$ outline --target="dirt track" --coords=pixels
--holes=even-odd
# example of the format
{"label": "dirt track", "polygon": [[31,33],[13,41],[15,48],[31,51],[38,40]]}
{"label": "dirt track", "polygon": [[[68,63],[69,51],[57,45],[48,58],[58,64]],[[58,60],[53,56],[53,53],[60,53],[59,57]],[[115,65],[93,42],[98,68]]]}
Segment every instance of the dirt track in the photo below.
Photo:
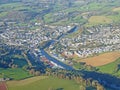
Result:
{"label": "dirt track", "polygon": [[7,87],[5,82],[0,82],[0,90],[7,90]]}
{"label": "dirt track", "polygon": [[101,54],[100,55],[88,58],[81,60],[77,61],[80,62],[86,62],[87,65],[96,66],[100,66],[105,65],[109,63],[113,62],[120,57],[120,52],[111,52],[107,53]]}

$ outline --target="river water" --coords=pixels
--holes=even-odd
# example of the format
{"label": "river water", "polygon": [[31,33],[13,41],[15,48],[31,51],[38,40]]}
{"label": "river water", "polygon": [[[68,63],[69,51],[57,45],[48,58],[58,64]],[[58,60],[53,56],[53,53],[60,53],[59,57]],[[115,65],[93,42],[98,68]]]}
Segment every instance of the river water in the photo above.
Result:
{"label": "river water", "polygon": [[[84,78],[93,78],[94,80],[98,80],[99,82],[100,83],[108,87],[109,88],[111,89],[109,90],[120,90],[120,87],[118,84],[118,81],[120,81],[120,79],[113,76],[107,75],[109,74],[104,74],[92,71],[86,71],[82,70],[80,71],[84,76]],[[40,50],[42,54],[43,55],[48,59],[53,62],[67,70],[75,70],[73,67],[68,65],[64,63],[59,61],[48,54],[44,49],[48,47],[56,41],[54,40],[52,40],[50,42],[49,40],[49,44],[48,42],[46,46],[45,44],[45,47],[41,49]],[[78,27],[76,26],[73,28],[68,32],[66,33],[68,34],[64,34],[60,36],[60,37],[55,40],[57,41],[58,41],[66,35],[70,34],[71,33],[76,32],[78,29]],[[113,83],[113,85],[118,85],[118,86],[119,87],[115,87],[111,85],[112,84],[108,82],[112,81]],[[110,79],[112,80],[109,80]]]}
{"label": "river water", "polygon": [[67,65],[62,62],[61,62],[58,60],[49,55],[46,51],[43,50],[45,49],[41,49],[41,51],[42,55],[43,55],[49,60],[53,62],[67,70],[73,70],[72,66]]}
{"label": "river water", "polygon": [[[63,63],[64,62],[61,62],[49,55],[44,49],[48,47],[56,41],[54,40],[52,40],[48,42],[44,47],[45,48],[40,49],[42,55],[43,55],[49,60],[53,62],[67,70],[74,70],[73,67]],[[70,34],[78,30],[78,27],[76,26],[74,27],[69,31],[68,30],[67,34],[62,34],[64,35],[59,36],[59,38],[55,39],[58,41],[63,37],[68,34]]]}

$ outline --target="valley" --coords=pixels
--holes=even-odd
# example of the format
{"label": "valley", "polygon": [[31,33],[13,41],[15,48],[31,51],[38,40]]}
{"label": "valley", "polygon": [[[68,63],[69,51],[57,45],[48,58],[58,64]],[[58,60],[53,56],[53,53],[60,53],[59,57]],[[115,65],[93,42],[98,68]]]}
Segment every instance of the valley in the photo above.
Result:
{"label": "valley", "polygon": [[119,6],[120,0],[66,0],[19,0],[5,0],[0,2],[0,90],[62,90],[120,90],[120,34],[120,4]]}

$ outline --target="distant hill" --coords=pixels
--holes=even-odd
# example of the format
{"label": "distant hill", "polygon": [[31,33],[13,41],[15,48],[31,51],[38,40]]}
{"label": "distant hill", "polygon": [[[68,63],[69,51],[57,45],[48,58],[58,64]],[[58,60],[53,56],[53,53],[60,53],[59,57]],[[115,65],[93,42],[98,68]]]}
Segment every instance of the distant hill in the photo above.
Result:
{"label": "distant hill", "polygon": [[20,0],[0,0],[0,4],[8,3],[17,2],[22,1]]}

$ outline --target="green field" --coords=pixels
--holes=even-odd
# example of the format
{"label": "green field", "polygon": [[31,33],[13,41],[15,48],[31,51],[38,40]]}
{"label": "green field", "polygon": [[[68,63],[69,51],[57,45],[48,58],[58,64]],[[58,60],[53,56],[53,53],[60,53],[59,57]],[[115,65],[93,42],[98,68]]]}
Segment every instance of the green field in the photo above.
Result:
{"label": "green field", "polygon": [[[105,2],[107,1],[99,3],[98,2],[94,2],[83,5],[78,5],[81,3],[76,3],[77,1],[72,4],[74,5],[68,8],[65,8],[64,5],[57,3],[53,6],[53,11],[45,14],[44,16],[43,14],[43,21],[48,24],[59,25],[70,25],[72,23],[85,24],[85,26],[93,26],[101,24],[105,25],[111,23],[111,21],[115,22],[119,22],[120,18],[119,19],[120,14],[114,15],[113,13],[119,12],[119,0],[117,0],[113,2]],[[1,10],[0,14],[0,18],[4,18],[3,19],[7,17],[8,19],[10,19],[12,18],[7,16],[11,16],[9,15],[13,16],[14,14],[13,12],[13,15],[11,15],[11,11],[18,11],[15,13],[21,13],[23,14],[22,18],[27,17],[28,19],[28,14],[31,15],[29,17],[30,18],[29,20],[33,22],[34,20],[36,23],[37,19],[34,17],[34,13],[35,14],[40,12],[45,9],[41,8],[36,8],[36,6],[28,6],[25,4],[21,2],[15,2],[17,3],[1,4],[0,6],[0,10]],[[57,11],[61,12],[66,13],[66,14],[63,18],[56,20],[56,18],[60,18],[61,16],[57,15],[59,16],[53,16],[59,12]],[[82,13],[95,13],[89,17],[85,18],[84,19]],[[94,17],[91,21],[90,19],[90,23],[88,23],[88,19],[92,16],[95,16],[98,15],[100,16],[100,19],[98,20],[95,19],[99,19]],[[20,17],[19,16],[15,19],[18,19],[18,21]],[[71,15],[68,15],[68,13],[71,13]],[[86,16],[89,16],[89,14],[86,14]],[[75,15],[74,14],[74,13],[79,13]],[[25,13],[23,12],[28,12],[30,13]],[[105,18],[103,17],[101,16],[105,16]],[[100,22],[95,22],[98,21]],[[32,15],[33,13],[33,17]],[[34,27],[33,29],[35,29]]]}
{"label": "green field", "polygon": [[7,78],[11,78],[15,80],[18,80],[26,78],[33,76],[31,75],[26,71],[22,69],[18,68],[13,69],[11,68],[6,69],[0,68],[0,77],[2,78],[3,77]]}
{"label": "green field", "polygon": [[120,64],[120,58],[116,60],[116,61],[109,64],[98,67],[97,67],[99,70],[99,72],[106,73],[120,77],[120,70],[116,72],[117,65]]}
{"label": "green field", "polygon": [[0,14],[0,18],[1,18],[7,15],[9,13],[7,12],[1,12]]}
{"label": "green field", "polygon": [[93,26],[101,24],[105,25],[103,24],[108,24],[112,23],[112,19],[105,16],[91,16],[88,20],[88,24],[87,22],[86,26]]}
{"label": "green field", "polygon": [[113,19],[111,20],[115,23],[119,23],[120,21],[120,13],[119,13],[112,15],[108,16],[108,18]]}
{"label": "green field", "polygon": [[118,12],[120,11],[120,7],[116,7],[118,8],[114,8],[113,11]]}
{"label": "green field", "polygon": [[40,76],[38,77],[33,80],[30,80],[33,82],[29,82],[31,81],[29,80],[24,81],[25,84],[19,82],[21,81],[16,81],[15,83],[13,82],[9,82],[7,83],[9,90],[80,90],[80,85],[75,82],[76,81],[68,80],[60,79],[51,77],[47,78],[44,77],[44,76]]}

